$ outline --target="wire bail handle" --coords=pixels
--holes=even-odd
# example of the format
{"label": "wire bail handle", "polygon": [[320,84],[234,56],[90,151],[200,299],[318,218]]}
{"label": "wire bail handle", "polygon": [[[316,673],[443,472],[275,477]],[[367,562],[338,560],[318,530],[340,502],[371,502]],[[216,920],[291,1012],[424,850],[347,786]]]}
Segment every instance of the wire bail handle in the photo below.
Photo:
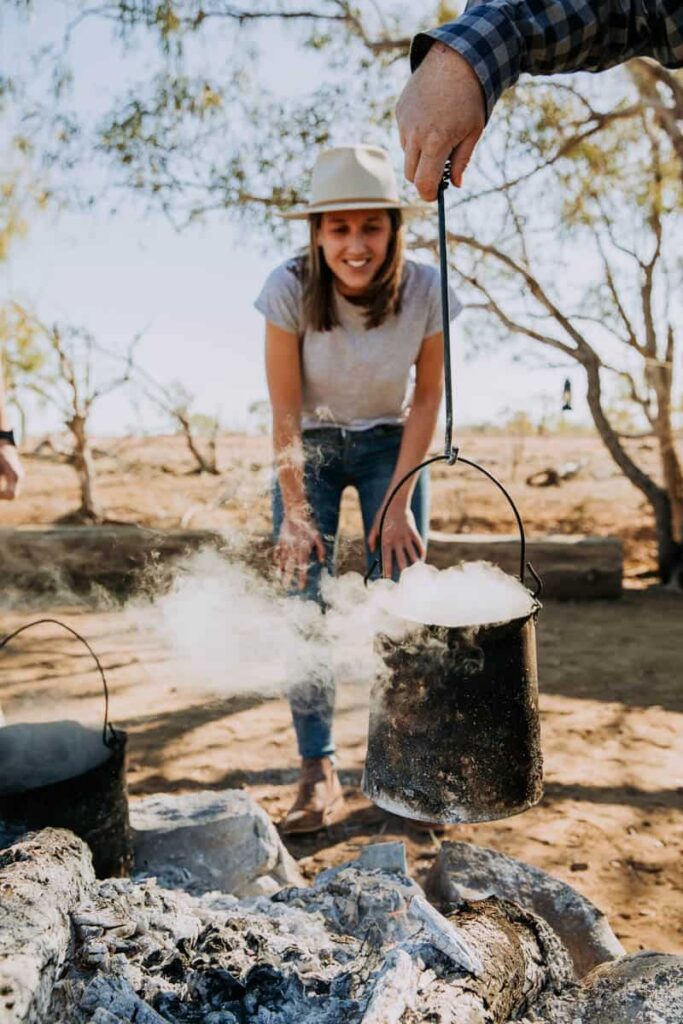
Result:
{"label": "wire bail handle", "polygon": [[384,524],[389,506],[400,489],[411,477],[433,463],[443,461],[450,465],[460,462],[476,469],[487,477],[505,496],[513,512],[520,534],[520,557],[519,580],[525,586],[525,569],[529,570],[536,584],[536,589],[532,596],[537,599],[542,589],[542,581],[530,562],[526,561],[526,538],[522,518],[512,497],[499,480],[484,467],[459,455],[459,449],[453,446],[452,440],[453,428],[453,399],[450,333],[450,304],[449,300],[447,238],[444,193],[450,184],[451,162],[450,157],[445,164],[437,195],[439,253],[444,359],[444,380],[446,419],[444,454],[430,458],[408,472],[393,489],[384,507],[380,521],[378,537],[378,555],[365,577],[366,585],[379,564],[380,576],[384,575],[382,539]]}
{"label": "wire bail handle", "polygon": [[23,625],[5,636],[0,641],[0,649],[21,633],[28,629],[41,624],[55,624],[65,629],[77,639],[83,643],[94,660],[100,675],[103,687],[104,697],[104,716],[102,738],[104,745],[111,749],[117,745],[118,741],[117,734],[108,718],[109,708],[109,691],[104,671],[99,659],[86,639],[71,627],[60,621],[52,618],[43,618]]}
{"label": "wire bail handle", "polygon": [[448,265],[446,220],[444,195],[450,183],[451,163],[450,157],[446,162],[441,180],[439,184],[437,196],[439,251],[443,343],[444,355],[444,379],[446,418],[444,457],[450,466],[457,460],[457,452],[452,445],[453,423],[453,400],[450,334],[450,307],[448,277],[449,272]]}

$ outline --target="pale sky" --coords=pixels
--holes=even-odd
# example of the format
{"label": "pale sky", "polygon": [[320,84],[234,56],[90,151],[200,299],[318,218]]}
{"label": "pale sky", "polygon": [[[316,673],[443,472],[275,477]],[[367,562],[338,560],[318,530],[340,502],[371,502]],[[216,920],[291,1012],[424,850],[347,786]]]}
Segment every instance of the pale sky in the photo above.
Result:
{"label": "pale sky", "polygon": [[[60,320],[88,328],[104,347],[122,349],[133,335],[144,332],[139,361],[160,381],[180,380],[196,397],[196,411],[219,416],[230,429],[246,426],[248,405],[267,396],[263,370],[263,321],[251,304],[268,272],[289,250],[263,252],[263,239],[231,224],[225,215],[215,215],[209,223],[177,233],[160,214],[145,215],[126,207],[112,217],[102,212],[83,214],[45,214],[33,220],[28,236],[16,244],[5,272],[0,298],[14,297],[34,307],[45,321]],[[538,359],[520,366],[499,350],[495,357],[475,359],[460,337],[457,325],[453,331],[456,425],[498,419],[507,409],[522,409],[537,417],[546,410],[559,411],[564,376],[572,377],[575,395],[574,423],[586,418],[579,370],[542,369]],[[85,106],[116,88],[120,71],[105,28],[91,23],[79,28],[72,57],[79,84],[76,99]],[[317,58],[314,54],[292,62],[274,30],[264,43],[269,84],[284,95],[309,87]],[[122,393],[103,400],[93,417],[94,433],[126,433],[140,422],[128,399]],[[29,430],[33,434],[58,427],[54,412],[30,408]],[[6,50],[12,37],[12,54],[5,53],[6,64],[23,46],[16,47],[17,31],[6,12],[1,15],[0,30]],[[47,27],[42,13],[27,30],[20,30],[21,40],[35,44]],[[158,415],[150,411],[145,426],[159,425]],[[304,226],[298,240],[304,242]]]}

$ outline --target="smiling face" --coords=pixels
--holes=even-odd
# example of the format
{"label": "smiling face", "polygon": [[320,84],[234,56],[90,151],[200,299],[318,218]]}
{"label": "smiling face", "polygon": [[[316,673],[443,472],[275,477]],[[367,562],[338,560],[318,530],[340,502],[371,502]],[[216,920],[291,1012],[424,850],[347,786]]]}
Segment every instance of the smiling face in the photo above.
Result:
{"label": "smiling face", "polygon": [[354,296],[363,295],[381,268],[386,258],[392,231],[391,219],[387,210],[363,209],[357,210],[326,212],[322,214],[316,237],[317,244],[321,247],[325,261],[335,278],[338,289],[343,295]]}

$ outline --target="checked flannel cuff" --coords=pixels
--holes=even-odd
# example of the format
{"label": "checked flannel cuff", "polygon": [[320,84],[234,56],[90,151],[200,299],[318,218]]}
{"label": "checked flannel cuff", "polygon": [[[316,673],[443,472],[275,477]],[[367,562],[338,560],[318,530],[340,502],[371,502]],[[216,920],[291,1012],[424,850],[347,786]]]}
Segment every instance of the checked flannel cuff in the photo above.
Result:
{"label": "checked flannel cuff", "polygon": [[550,74],[579,70],[594,71],[604,70],[634,56],[644,55],[654,57],[667,67],[680,67],[683,63],[683,0],[485,0],[470,0],[467,9],[457,20],[416,36],[411,47],[411,69],[415,70],[434,41],[438,40],[461,54],[468,62],[480,81],[485,96],[487,119],[502,92],[517,81],[521,73]]}
{"label": "checked flannel cuff", "polygon": [[514,27],[504,13],[492,5],[481,5],[464,13],[457,21],[417,35],[412,42],[410,58],[412,72],[419,65],[434,41],[439,41],[456,51],[470,64],[482,87],[485,99],[487,121],[497,101],[505,89],[516,82],[520,73],[520,48]]}

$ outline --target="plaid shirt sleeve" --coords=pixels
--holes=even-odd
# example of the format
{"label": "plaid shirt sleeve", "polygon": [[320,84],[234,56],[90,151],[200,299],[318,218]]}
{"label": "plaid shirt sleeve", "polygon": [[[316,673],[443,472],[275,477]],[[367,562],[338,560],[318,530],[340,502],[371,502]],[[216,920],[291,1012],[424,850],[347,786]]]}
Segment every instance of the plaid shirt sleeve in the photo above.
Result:
{"label": "plaid shirt sleeve", "polygon": [[415,70],[434,41],[438,40],[460,53],[472,66],[483,88],[488,116],[503,91],[516,82],[521,73],[548,74],[581,70],[600,71],[635,56],[649,56],[670,67],[683,67],[683,0],[484,0],[470,0],[464,13],[457,20],[416,36],[411,47],[411,69]]}

